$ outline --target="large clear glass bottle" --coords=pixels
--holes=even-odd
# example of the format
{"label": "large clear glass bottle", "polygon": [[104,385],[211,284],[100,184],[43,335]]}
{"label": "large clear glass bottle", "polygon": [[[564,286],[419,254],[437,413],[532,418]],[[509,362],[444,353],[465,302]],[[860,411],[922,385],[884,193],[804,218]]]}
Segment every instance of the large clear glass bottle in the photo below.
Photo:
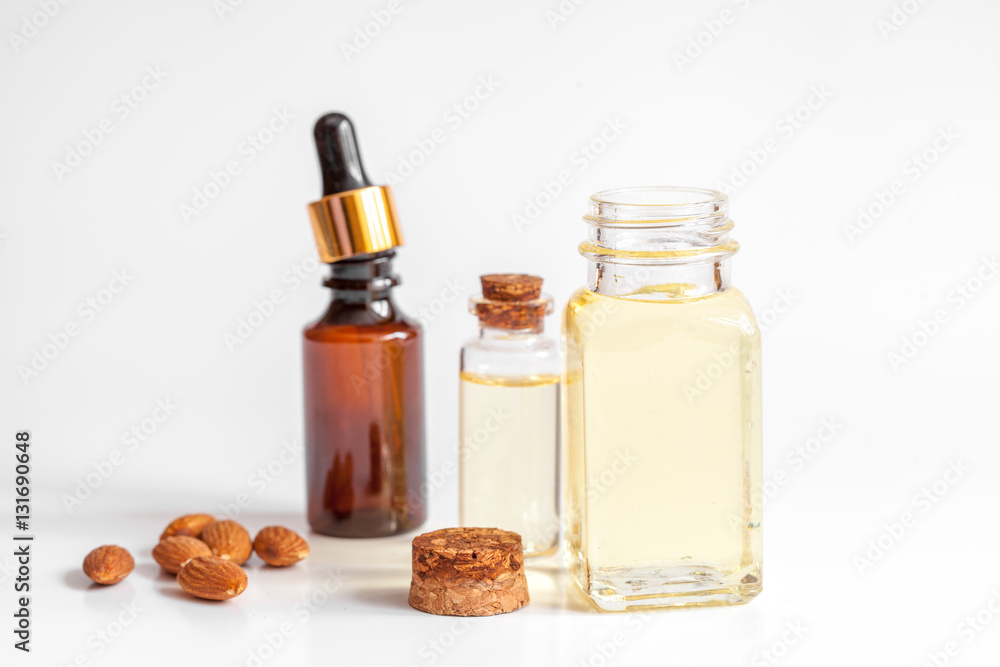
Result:
{"label": "large clear glass bottle", "polygon": [[720,192],[694,188],[644,187],[603,191],[591,197],[585,221],[590,225],[589,239],[579,246],[588,263],[588,283],[571,297],[563,318],[564,544],[568,568],[584,592],[602,609],[746,603],[761,591],[761,498],[762,468],[760,338],[757,322],[744,295],[730,284],[730,262],[739,245],[731,239],[727,197]]}
{"label": "large clear glass bottle", "polygon": [[495,527],[520,533],[526,558],[554,553],[558,548],[559,530],[557,469],[560,359],[558,343],[543,333],[545,315],[552,312],[552,299],[541,294],[541,278],[517,274],[497,274],[482,277],[484,295],[471,299],[471,312],[479,317],[480,335],[466,343],[461,350],[460,391],[460,526]]}

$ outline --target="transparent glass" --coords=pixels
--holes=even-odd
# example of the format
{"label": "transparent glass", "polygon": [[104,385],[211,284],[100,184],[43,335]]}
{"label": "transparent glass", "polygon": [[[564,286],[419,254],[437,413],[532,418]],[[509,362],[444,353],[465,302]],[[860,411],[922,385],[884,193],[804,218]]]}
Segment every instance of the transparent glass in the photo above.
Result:
{"label": "transparent glass", "polygon": [[563,314],[563,430],[564,546],[568,569],[583,591],[603,610],[745,603],[760,593],[762,582],[761,493],[762,473],[760,336],[756,320],[744,295],[730,285],[730,260],[739,246],[727,236],[732,227],[725,195],[711,190],[652,187],[601,192],[591,198],[587,217],[591,232],[579,249],[588,260],[588,285],[574,293]]}
{"label": "transparent glass", "polygon": [[460,395],[460,522],[462,526],[497,527],[519,533],[522,537],[525,557],[553,554],[558,549],[559,531],[558,498],[558,437],[560,354],[558,343],[540,331],[512,330],[483,326],[478,337],[467,342],[461,349]]}

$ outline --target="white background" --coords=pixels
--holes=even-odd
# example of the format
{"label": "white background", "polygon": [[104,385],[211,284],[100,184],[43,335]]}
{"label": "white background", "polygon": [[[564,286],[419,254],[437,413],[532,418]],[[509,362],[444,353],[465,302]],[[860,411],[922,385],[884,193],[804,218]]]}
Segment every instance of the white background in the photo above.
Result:
{"label": "white background", "polygon": [[[502,3],[423,1],[340,3],[246,0],[228,12],[210,0],[69,2],[47,19],[38,1],[15,0],[0,11],[0,194],[0,309],[3,319],[0,366],[0,497],[11,498],[14,432],[29,428],[33,438],[33,653],[12,650],[13,559],[0,548],[0,662],[23,664],[268,664],[741,664],[760,665],[923,664],[992,665],[1000,649],[1000,542],[997,432],[998,310],[996,191],[1000,71],[999,6],[992,2],[843,1],[572,2]],[[320,196],[311,122],[331,109],[346,111],[357,123],[368,172],[379,182],[417,161],[394,188],[407,243],[398,255],[401,306],[426,318],[428,471],[441,471],[457,458],[457,352],[476,327],[464,306],[482,272],[540,273],[560,306],[586,275],[575,248],[586,232],[580,219],[590,192],[632,184],[729,185],[739,242],[733,277],[765,323],[766,572],[764,593],[749,606],[630,617],[595,613],[570,587],[556,560],[530,566],[533,605],[513,615],[460,624],[406,607],[410,537],[350,542],[312,536],[313,557],[288,572],[251,567],[248,593],[226,605],[193,602],[153,565],[149,552],[164,523],[181,512],[215,511],[244,492],[253,502],[239,516],[251,530],[280,521],[304,532],[300,333],[329,299],[316,268],[299,283],[291,276],[316,256],[304,205]],[[96,589],[78,571],[84,554],[103,543],[122,543],[136,555],[138,570],[120,586]],[[432,492],[429,529],[455,524],[457,480],[447,473]],[[230,160],[241,169],[197,216],[181,212]],[[275,289],[282,303],[235,348],[225,340]],[[267,128],[276,110],[294,117],[251,161],[243,142]],[[134,447],[122,435],[152,416],[159,399],[177,407]],[[142,609],[125,628],[117,626],[123,601]],[[102,291],[122,270],[131,278],[117,294]],[[569,185],[549,198],[545,189],[563,170]],[[347,578],[321,595],[329,567]],[[5,543],[14,530],[10,503],[0,527]],[[80,149],[105,118],[111,133]],[[68,171],[58,167],[72,151],[88,153]],[[327,596],[307,617],[298,603]],[[267,464],[280,473],[261,483]],[[87,299],[106,302],[91,315]]]}

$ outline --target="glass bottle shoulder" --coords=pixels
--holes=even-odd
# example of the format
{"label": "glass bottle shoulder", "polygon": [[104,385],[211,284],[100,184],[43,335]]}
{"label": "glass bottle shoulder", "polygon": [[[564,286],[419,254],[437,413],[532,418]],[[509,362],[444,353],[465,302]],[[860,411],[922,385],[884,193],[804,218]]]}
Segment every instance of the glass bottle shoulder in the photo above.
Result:
{"label": "glass bottle shoulder", "polygon": [[388,338],[401,339],[415,338],[421,336],[421,325],[402,314],[394,304],[389,300],[363,303],[346,303],[334,300],[320,318],[305,327],[304,335],[307,340],[338,342],[354,341],[361,342],[383,340]]}
{"label": "glass bottle shoulder", "polygon": [[544,334],[505,333],[498,330],[491,330],[467,341],[461,348],[460,362],[462,373],[474,376],[516,378],[540,376],[558,375],[560,370],[560,348],[556,340]]}
{"label": "glass bottle shoulder", "polygon": [[[584,287],[577,290],[570,298],[564,310],[562,319],[563,335],[570,334],[574,337],[587,336],[596,332],[608,322],[637,326],[648,323],[682,320],[692,326],[696,326],[700,323],[709,328],[732,328],[742,336],[755,341],[759,339],[760,333],[758,324],[748,300],[738,288],[732,288],[706,296],[686,299],[670,298],[673,292],[668,285],[661,288],[645,291],[640,298],[617,297],[598,294]],[[664,298],[656,298],[659,293]]]}

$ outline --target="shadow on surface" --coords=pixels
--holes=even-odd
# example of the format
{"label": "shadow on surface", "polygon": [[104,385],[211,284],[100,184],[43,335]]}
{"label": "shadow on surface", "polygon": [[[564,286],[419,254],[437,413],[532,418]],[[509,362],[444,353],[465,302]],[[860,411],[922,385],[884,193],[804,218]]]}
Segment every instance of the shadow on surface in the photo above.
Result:
{"label": "shadow on surface", "polygon": [[77,590],[103,589],[108,587],[95,583],[90,579],[79,569],[73,569],[67,571],[63,579],[65,584],[70,588]]}
{"label": "shadow on surface", "polygon": [[142,563],[135,566],[134,573],[146,578],[159,582],[171,582],[175,581],[176,577],[166,571],[156,563]]}

